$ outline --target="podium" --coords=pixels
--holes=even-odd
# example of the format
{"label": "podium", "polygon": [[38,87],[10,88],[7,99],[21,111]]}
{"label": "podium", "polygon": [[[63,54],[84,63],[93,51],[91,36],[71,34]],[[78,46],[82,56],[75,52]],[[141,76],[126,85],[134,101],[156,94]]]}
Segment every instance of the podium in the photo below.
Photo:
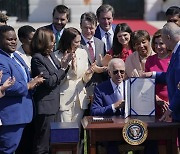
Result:
{"label": "podium", "polygon": [[51,152],[52,154],[56,154],[56,152],[61,151],[72,151],[72,154],[76,154],[77,152],[77,147],[79,140],[79,127],[77,123],[73,122],[55,122],[51,123],[51,137],[50,135]]}

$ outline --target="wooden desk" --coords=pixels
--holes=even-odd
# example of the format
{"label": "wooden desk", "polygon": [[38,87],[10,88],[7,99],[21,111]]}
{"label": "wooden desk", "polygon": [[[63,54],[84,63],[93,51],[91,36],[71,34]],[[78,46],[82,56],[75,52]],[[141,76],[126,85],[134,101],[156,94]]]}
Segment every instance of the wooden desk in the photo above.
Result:
{"label": "wooden desk", "polygon": [[88,153],[92,154],[96,154],[96,142],[103,141],[117,141],[124,140],[122,135],[122,131],[124,124],[128,122],[131,119],[137,119],[141,120],[147,124],[148,131],[148,135],[147,140],[166,140],[167,142],[166,148],[167,154],[177,154],[177,142],[178,128],[180,127],[180,123],[174,123],[160,122],[156,120],[154,116],[132,116],[125,119],[119,116],[120,117],[112,117],[113,121],[113,123],[91,123],[89,119],[93,117],[87,116],[89,117],[85,117],[81,120],[84,129],[87,130],[88,142]]}

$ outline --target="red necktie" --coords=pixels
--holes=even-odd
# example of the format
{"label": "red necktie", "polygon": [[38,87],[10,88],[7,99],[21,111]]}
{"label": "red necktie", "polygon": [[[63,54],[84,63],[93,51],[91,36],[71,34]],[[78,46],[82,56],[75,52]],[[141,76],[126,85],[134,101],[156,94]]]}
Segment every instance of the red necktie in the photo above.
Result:
{"label": "red necktie", "polygon": [[94,50],[91,43],[93,42],[91,41],[86,42],[89,44],[89,48],[88,48],[91,58],[92,62],[94,62],[95,58],[94,54]]}

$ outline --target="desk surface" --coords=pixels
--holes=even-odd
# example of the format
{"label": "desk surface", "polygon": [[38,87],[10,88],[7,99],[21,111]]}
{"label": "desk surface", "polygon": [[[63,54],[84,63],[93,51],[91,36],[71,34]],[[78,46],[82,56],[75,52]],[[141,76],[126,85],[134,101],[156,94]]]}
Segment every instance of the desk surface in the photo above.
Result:
{"label": "desk surface", "polygon": [[[88,130],[89,129],[100,129],[104,128],[108,129],[117,128],[123,128],[123,127],[129,120],[134,119],[138,119],[146,123],[147,125],[147,127],[152,127],[150,128],[157,127],[180,127],[180,123],[168,122],[161,122],[153,116],[132,116],[125,119],[123,118],[125,117],[117,116],[112,116],[112,122],[102,122],[104,121],[98,122],[93,122],[92,124],[92,116],[87,116],[83,118],[82,121],[83,128]],[[110,117],[106,117],[104,118],[108,118]]]}
{"label": "desk surface", "polygon": [[178,132],[178,128],[180,127],[180,123],[168,122],[160,122],[153,116],[132,116],[125,119],[119,116],[109,117],[112,118],[112,121],[108,122],[107,121],[103,123],[103,121],[97,122],[92,122],[92,116],[87,116],[82,119],[82,124],[84,129],[87,130],[89,144],[89,153],[92,154],[96,154],[96,142],[109,141],[119,141],[124,140],[122,136],[122,130],[124,126],[129,120],[134,119],[138,119],[142,121],[147,124],[148,133],[147,140],[166,140],[166,152],[169,153],[173,154],[177,154],[177,148],[176,144]]}

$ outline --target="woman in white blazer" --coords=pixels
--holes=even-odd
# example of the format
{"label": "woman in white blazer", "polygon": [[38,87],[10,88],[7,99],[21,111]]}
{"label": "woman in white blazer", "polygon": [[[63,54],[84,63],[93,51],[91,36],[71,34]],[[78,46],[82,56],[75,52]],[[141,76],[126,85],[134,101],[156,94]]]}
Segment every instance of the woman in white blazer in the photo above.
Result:
{"label": "woman in white blazer", "polygon": [[67,75],[61,83],[60,88],[60,108],[59,115],[58,115],[61,120],[61,122],[78,122],[79,125],[82,118],[84,113],[84,109],[87,109],[89,101],[86,94],[85,83],[89,81],[92,75],[92,71],[88,67],[88,57],[87,52],[83,49],[79,49],[81,38],[80,32],[76,29],[72,27],[69,28],[65,29],[61,37],[58,50],[55,53],[56,57],[58,58],[61,63],[65,58],[70,58],[71,60],[69,64],[69,69]]}

